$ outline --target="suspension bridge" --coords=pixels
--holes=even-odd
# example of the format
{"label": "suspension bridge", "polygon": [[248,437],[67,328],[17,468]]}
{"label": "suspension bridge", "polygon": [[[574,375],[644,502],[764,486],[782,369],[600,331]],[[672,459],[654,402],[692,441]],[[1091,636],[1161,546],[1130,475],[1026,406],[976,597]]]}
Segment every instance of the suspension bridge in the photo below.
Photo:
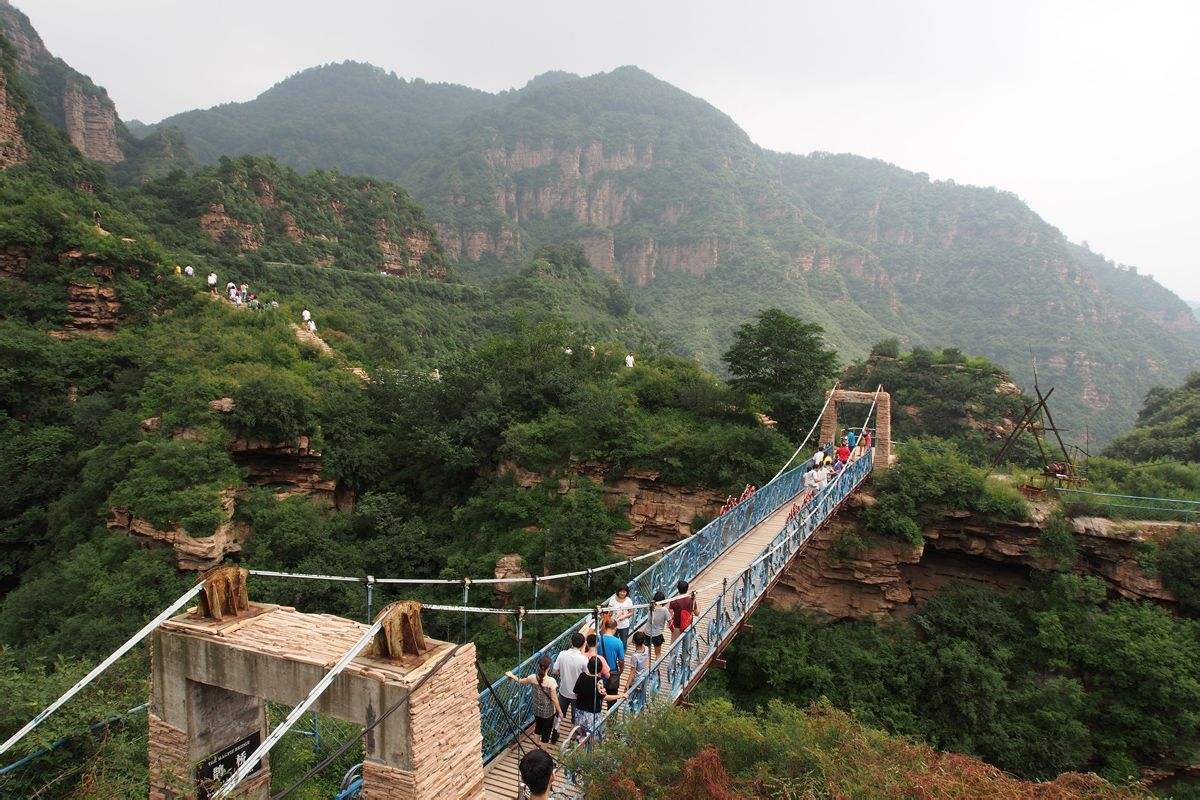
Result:
{"label": "suspension bridge", "polygon": [[[304,614],[288,608],[248,602],[245,570],[231,568],[217,581],[198,583],[1,746],[2,755],[146,636],[151,636],[150,798],[283,798],[300,784],[271,796],[267,753],[312,708],[362,725],[366,761],[338,796],[414,800],[441,798],[517,798],[519,756],[532,746],[532,687],[502,678],[479,691],[473,644],[428,641],[421,630],[419,603],[391,604],[369,626],[329,615]],[[656,591],[671,599],[678,581],[686,581],[695,600],[693,624],[670,638],[646,673],[622,684],[628,698],[610,705],[581,746],[590,747],[621,719],[658,703],[675,702],[686,696],[710,667],[722,665],[721,654],[806,543],[875,470],[890,463],[890,397],[881,389],[872,394],[834,389],[802,445],[773,479],[687,539],[642,558],[653,563],[627,582],[635,608],[631,631],[645,625]],[[875,428],[873,446],[857,448],[848,464],[814,495],[803,486],[804,466],[790,466],[820,424],[822,446],[836,441],[840,402],[870,405],[862,429]],[[555,656],[597,619],[599,609],[542,609],[539,613],[577,613],[571,625],[511,671],[520,676],[532,674],[541,655]],[[284,721],[267,732],[264,699],[294,706]],[[359,577],[250,572],[275,577],[361,581]],[[371,578],[366,583],[369,603],[373,583],[448,583],[440,580]],[[464,606],[426,606],[436,610],[494,613],[498,610],[466,606],[468,584],[464,582]],[[199,608],[179,614],[196,597]]]}

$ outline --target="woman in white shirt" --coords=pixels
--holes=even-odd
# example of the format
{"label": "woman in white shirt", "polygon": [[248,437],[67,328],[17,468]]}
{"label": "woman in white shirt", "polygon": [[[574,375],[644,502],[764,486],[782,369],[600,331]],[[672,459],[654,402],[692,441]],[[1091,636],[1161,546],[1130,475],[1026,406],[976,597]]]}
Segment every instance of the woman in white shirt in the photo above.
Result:
{"label": "woman in white shirt", "polygon": [[629,595],[628,586],[622,585],[617,591],[614,599],[610,601],[607,607],[613,611],[613,617],[617,627],[616,634],[621,640],[623,645],[627,646],[630,633],[630,626],[634,615],[633,602]]}

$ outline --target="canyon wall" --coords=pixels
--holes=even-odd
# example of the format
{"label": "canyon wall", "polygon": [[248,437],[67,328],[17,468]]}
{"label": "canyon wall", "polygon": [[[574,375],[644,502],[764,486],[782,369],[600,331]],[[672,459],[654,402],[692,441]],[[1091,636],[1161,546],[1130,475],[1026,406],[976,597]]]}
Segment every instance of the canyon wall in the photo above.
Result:
{"label": "canyon wall", "polygon": [[[1036,505],[1031,521],[992,521],[968,512],[946,512],[923,530],[924,540],[916,545],[873,537],[866,533],[858,519],[856,510],[874,499],[862,492],[852,497],[842,513],[814,535],[790,569],[785,572],[768,599],[774,606],[787,609],[803,609],[827,620],[877,618],[909,612],[946,584],[964,581],[1003,589],[1027,584],[1034,571],[1054,569],[1054,559],[1042,551],[1041,540],[1049,509]],[[1122,522],[1097,518],[1071,519],[1077,556],[1075,571],[1103,579],[1113,594],[1127,599],[1174,603],[1174,597],[1155,576],[1140,566],[1149,546],[1166,541],[1183,527],[1180,523]],[[858,537],[866,548],[847,547],[847,536]]]}
{"label": "canyon wall", "polygon": [[7,75],[0,69],[0,170],[24,162],[28,159],[29,153],[19,126],[16,109],[10,104],[7,87]]}

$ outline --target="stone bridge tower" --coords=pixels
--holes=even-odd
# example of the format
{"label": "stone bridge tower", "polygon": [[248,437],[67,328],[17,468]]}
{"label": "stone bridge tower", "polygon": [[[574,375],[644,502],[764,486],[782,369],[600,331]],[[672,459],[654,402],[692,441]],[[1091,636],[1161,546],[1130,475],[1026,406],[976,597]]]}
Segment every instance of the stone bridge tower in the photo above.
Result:
{"label": "stone bridge tower", "polygon": [[[264,700],[296,706],[335,663],[361,639],[368,626],[332,615],[301,613],[289,607],[249,602],[245,592],[246,571],[226,566],[217,570],[241,585],[224,594],[209,576],[199,607],[163,623],[151,638],[152,677],[149,722],[150,800],[204,800],[253,752],[269,733]],[[362,796],[365,800],[476,800],[483,797],[483,771],[474,645],[458,647],[418,635],[416,648],[382,656],[375,646],[356,657],[319,698],[313,709],[362,726],[375,726],[363,736],[365,756]],[[232,796],[265,800],[270,796],[270,759],[265,757]]]}
{"label": "stone bridge tower", "polygon": [[821,419],[820,443],[822,446],[836,442],[839,437],[839,404],[853,404],[870,406],[874,401],[876,405],[872,419],[874,424],[875,460],[874,469],[887,469],[892,463],[891,423],[890,414],[890,394],[881,390],[877,393],[835,389]]}

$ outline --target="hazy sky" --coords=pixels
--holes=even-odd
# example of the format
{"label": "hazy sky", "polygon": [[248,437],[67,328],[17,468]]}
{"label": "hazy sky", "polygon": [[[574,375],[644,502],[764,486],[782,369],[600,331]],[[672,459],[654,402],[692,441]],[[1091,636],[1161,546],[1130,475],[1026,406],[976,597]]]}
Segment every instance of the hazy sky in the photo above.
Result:
{"label": "hazy sky", "polygon": [[541,71],[561,69],[587,74],[633,63],[725,110],[764,147],[801,153],[824,150],[875,156],[934,177],[1011,189],[1069,236],[1121,262],[1135,264],[1190,300],[1200,297],[1200,2],[1138,2],[983,0],[752,3],[725,0],[572,2],[339,0],[257,0],[190,2],[159,0],[17,0],[55,53],[108,89],[123,118],[153,121],[178,111],[253,97],[287,75],[314,64],[349,59],[368,61],[408,77],[455,82],[490,90],[519,86]]}

